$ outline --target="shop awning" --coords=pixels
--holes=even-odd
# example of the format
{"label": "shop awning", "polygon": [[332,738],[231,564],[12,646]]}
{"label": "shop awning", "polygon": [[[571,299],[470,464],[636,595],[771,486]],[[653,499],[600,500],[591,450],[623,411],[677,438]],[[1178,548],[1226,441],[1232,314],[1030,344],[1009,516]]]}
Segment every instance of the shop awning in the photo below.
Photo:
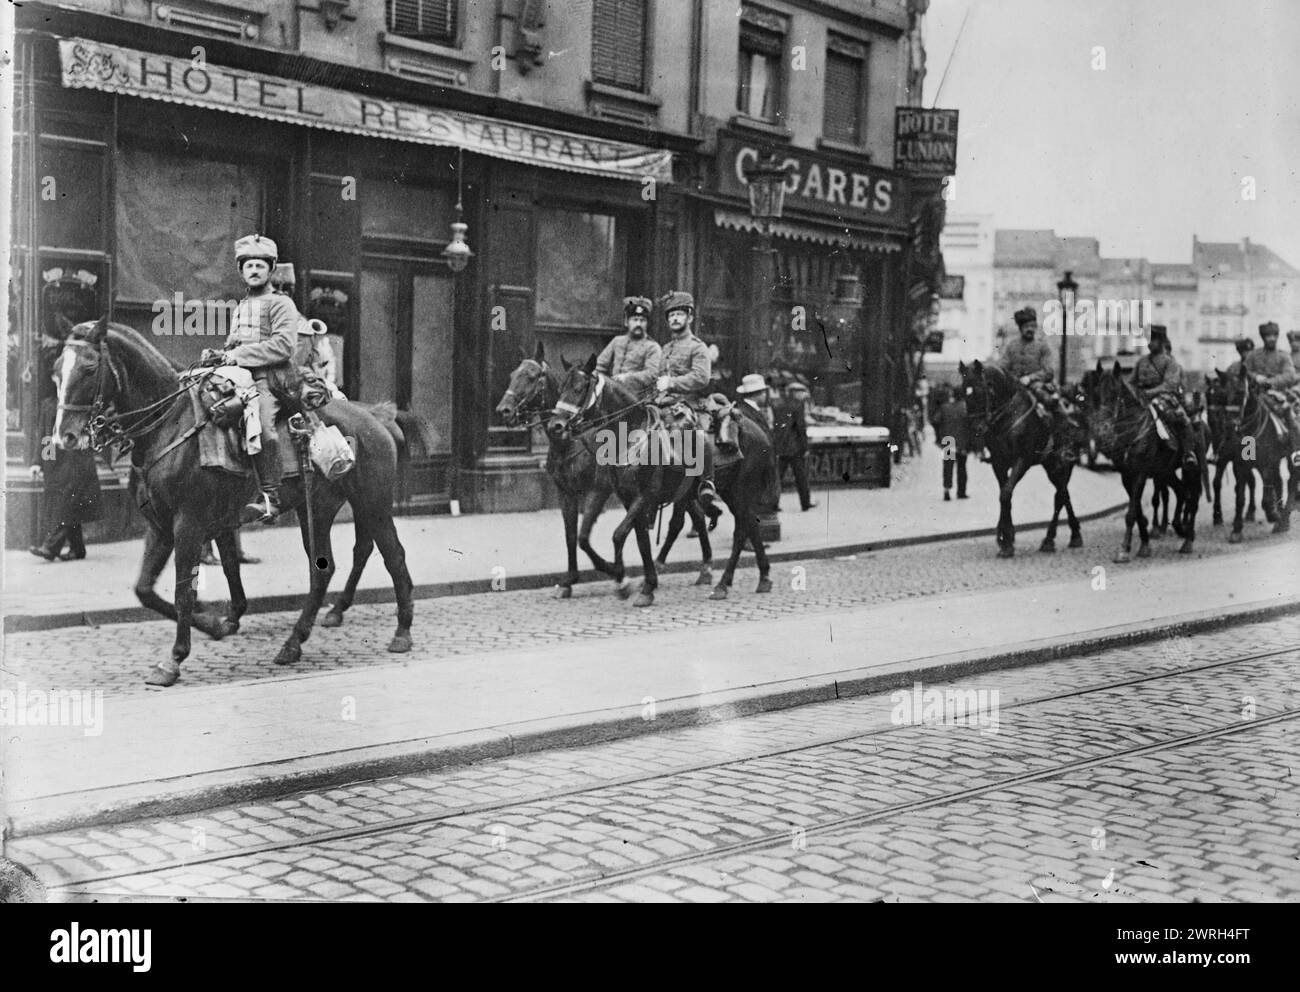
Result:
{"label": "shop awning", "polygon": [[[849,228],[815,224],[800,221],[783,219],[772,222],[771,229],[774,236],[788,239],[883,253],[901,252],[902,244],[884,235],[872,235]],[[714,211],[715,224],[728,229],[755,233],[759,228],[759,223],[748,214],[740,211],[717,207]]]}
{"label": "shop awning", "polygon": [[85,88],[246,115],[267,120],[374,137],[465,149],[471,152],[530,165],[639,182],[651,177],[656,183],[672,182],[672,152],[458,112],[385,99],[248,71],[232,69],[76,38],[59,41],[63,86]]}

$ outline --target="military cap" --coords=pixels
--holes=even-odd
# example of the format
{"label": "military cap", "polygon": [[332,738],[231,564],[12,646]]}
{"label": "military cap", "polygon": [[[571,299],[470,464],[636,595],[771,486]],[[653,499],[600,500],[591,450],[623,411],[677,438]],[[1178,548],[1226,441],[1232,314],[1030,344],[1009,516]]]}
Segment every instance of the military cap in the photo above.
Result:
{"label": "military cap", "polygon": [[1037,323],[1037,315],[1035,310],[1030,307],[1026,307],[1014,313],[1014,319],[1018,327],[1022,327],[1029,323]]}
{"label": "military cap", "polygon": [[1258,329],[1260,337],[1263,338],[1269,335],[1280,335],[1279,324],[1271,321],[1260,325]]}
{"label": "military cap", "polygon": [[807,385],[802,382],[796,380],[789,383],[786,387],[786,392],[791,395],[799,395],[797,394],[809,395],[810,391]]}
{"label": "military cap", "polygon": [[252,234],[239,239],[235,242],[235,253],[237,265],[241,265],[245,261],[253,259],[261,259],[266,261],[273,267],[278,260],[278,249],[274,241],[258,234]]}
{"label": "military cap", "polygon": [[1236,342],[1235,346],[1237,351],[1242,354],[1249,351],[1254,350],[1255,346],[1254,341],[1246,337],[1241,337]]}
{"label": "military cap", "polygon": [[649,318],[653,307],[652,301],[647,298],[638,296],[630,296],[624,298],[624,311],[625,317],[638,316]]}
{"label": "military cap", "polygon": [[683,309],[693,313],[695,307],[692,295],[683,291],[675,290],[666,294],[661,301],[661,307],[665,314],[677,309]]}
{"label": "military cap", "polygon": [[1169,340],[1166,325],[1156,324],[1151,324],[1149,330],[1149,338],[1152,340],[1160,339],[1169,344]]}

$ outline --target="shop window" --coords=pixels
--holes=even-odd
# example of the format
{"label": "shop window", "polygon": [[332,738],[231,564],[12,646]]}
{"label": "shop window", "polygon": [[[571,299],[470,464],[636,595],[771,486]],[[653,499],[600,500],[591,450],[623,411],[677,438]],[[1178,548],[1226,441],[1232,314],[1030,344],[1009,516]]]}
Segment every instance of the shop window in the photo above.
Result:
{"label": "shop window", "polygon": [[397,35],[445,45],[454,45],[457,41],[459,0],[386,0],[386,29]]}
{"label": "shop window", "polygon": [[594,82],[639,92],[643,88],[645,71],[645,46],[646,0],[593,0],[593,28],[592,69]]}
{"label": "shop window", "polygon": [[171,298],[176,291],[193,298],[222,299],[243,294],[234,263],[234,243],[239,237],[262,230],[262,170],[256,166],[189,156],[166,155],[124,144],[117,154],[117,294],[125,301],[146,302]]}
{"label": "shop window", "polygon": [[782,72],[784,41],[784,34],[776,28],[782,23],[778,18],[745,6],[743,10],[740,36],[739,77],[737,108],[741,113],[755,119],[777,124],[783,113],[781,95],[783,83]]}
{"label": "shop window", "polygon": [[826,139],[856,145],[862,141],[866,49],[863,45],[831,36],[826,55],[825,96],[823,134]]}
{"label": "shop window", "polygon": [[422,241],[446,241],[450,235],[448,227],[453,211],[451,192],[440,188],[416,186],[393,179],[363,179],[359,185],[359,200],[361,207],[363,236]]}
{"label": "shop window", "polygon": [[40,244],[44,246],[98,251],[103,249],[103,205],[105,201],[102,146],[42,136],[37,175],[37,210]]}
{"label": "shop window", "polygon": [[621,323],[621,302],[625,292],[627,264],[627,233],[614,216],[560,209],[540,209],[537,213],[537,318],[539,322],[572,327],[618,327]]}

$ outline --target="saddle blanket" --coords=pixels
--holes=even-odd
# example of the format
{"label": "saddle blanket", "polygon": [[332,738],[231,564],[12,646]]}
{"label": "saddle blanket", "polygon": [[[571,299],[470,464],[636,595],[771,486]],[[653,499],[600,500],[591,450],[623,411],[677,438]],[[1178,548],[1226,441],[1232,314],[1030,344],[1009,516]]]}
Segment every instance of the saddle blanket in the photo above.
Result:
{"label": "saddle blanket", "polygon": [[[251,475],[252,470],[249,457],[245,454],[241,442],[242,426],[222,430],[210,422],[198,434],[201,467],[218,469],[231,474],[243,477]],[[282,475],[286,478],[300,474],[295,447],[282,424],[277,427],[278,433]],[[207,419],[207,412],[203,409],[199,390],[192,390],[190,394],[196,420],[201,423]],[[250,404],[251,409],[256,410],[256,404]]]}

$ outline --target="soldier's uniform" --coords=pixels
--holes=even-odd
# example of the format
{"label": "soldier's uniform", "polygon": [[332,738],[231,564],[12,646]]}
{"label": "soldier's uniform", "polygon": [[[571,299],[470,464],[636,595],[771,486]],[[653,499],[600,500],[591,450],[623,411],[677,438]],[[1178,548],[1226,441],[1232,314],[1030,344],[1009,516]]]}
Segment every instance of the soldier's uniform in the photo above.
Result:
{"label": "soldier's uniform", "polygon": [[[337,387],[333,352],[325,337],[327,329],[323,322],[309,319],[300,312],[296,330],[297,339],[292,364],[299,372],[309,374],[327,385],[332,398],[346,398]],[[276,265],[271,280],[274,290],[292,300],[296,283],[295,269],[292,263],[281,262]]]}
{"label": "soldier's uniform", "polygon": [[[997,363],[998,367],[1022,382],[1030,391],[1042,408],[1040,415],[1044,413],[1051,418],[1053,427],[1049,444],[1042,454],[1046,456],[1059,446],[1061,457],[1072,460],[1078,456],[1069,444],[1070,434],[1069,422],[1054,384],[1056,354],[1046,341],[1036,336],[1027,342],[1023,337],[1017,337],[1006,343]],[[1036,311],[1027,307],[1015,313],[1014,318],[1019,329],[1030,323],[1037,324]]]}
{"label": "soldier's uniform", "polygon": [[[235,309],[231,331],[225,344],[224,364],[248,369],[258,389],[258,407],[261,424],[261,451],[253,455],[266,505],[250,504],[248,510],[257,512],[265,520],[271,519],[279,509],[278,498],[281,475],[278,437],[275,423],[280,407],[271,386],[290,387],[292,378],[292,363],[297,344],[297,330],[300,316],[290,297],[268,291],[264,294],[246,296]],[[277,260],[277,246],[269,238],[251,235],[236,241],[236,262],[241,271],[244,263],[252,259],[263,259],[273,270]]]}
{"label": "soldier's uniform", "polygon": [[[1134,370],[1134,385],[1151,404],[1156,415],[1176,433],[1185,462],[1194,467],[1196,460],[1197,445],[1191,422],[1184,405],[1184,389],[1182,368],[1167,350],[1159,354],[1146,354],[1139,359]],[[1166,349],[1170,345],[1164,325],[1152,325],[1150,329],[1150,341],[1162,340]]]}
{"label": "soldier's uniform", "polygon": [[[697,413],[706,406],[712,370],[712,362],[706,345],[690,331],[689,324],[683,336],[674,335],[662,348],[659,372],[656,384],[663,384],[662,393],[667,403],[683,403]],[[713,480],[713,441],[708,431],[701,430],[703,449],[703,468],[698,492],[701,501],[708,510],[717,496]],[[665,319],[671,311],[679,309],[694,314],[693,296],[681,291],[671,291],[661,301]]]}
{"label": "soldier's uniform", "polygon": [[[1300,402],[1292,389],[1300,380],[1290,355],[1276,347],[1280,329],[1276,323],[1269,322],[1259,326],[1260,337],[1265,343],[1264,347],[1250,352],[1243,361],[1243,366],[1248,375],[1265,377],[1267,387],[1274,392],[1270,395],[1271,405],[1279,415],[1284,416],[1288,424],[1293,448],[1300,449],[1300,417],[1297,413],[1297,406]],[[1271,336],[1273,347],[1269,347]]]}
{"label": "soldier's uniform", "polygon": [[1032,376],[1041,381],[1050,382],[1054,380],[1055,353],[1046,341],[1037,338],[1028,342],[1018,337],[1006,343],[998,363],[999,367],[1017,379]]}
{"label": "soldier's uniform", "polygon": [[1248,338],[1242,338],[1237,341],[1235,346],[1239,356],[1237,360],[1230,365],[1227,371],[1228,376],[1236,376],[1242,368],[1243,362],[1248,353],[1254,349],[1254,342]]}
{"label": "soldier's uniform", "polygon": [[[598,358],[596,367],[598,371],[623,384],[635,394],[641,395],[653,387],[660,373],[661,361],[661,347],[647,334],[637,340],[629,333],[616,336],[605,347]],[[643,297],[627,297],[624,301],[624,317],[641,316],[649,319],[652,309],[652,301]]]}

